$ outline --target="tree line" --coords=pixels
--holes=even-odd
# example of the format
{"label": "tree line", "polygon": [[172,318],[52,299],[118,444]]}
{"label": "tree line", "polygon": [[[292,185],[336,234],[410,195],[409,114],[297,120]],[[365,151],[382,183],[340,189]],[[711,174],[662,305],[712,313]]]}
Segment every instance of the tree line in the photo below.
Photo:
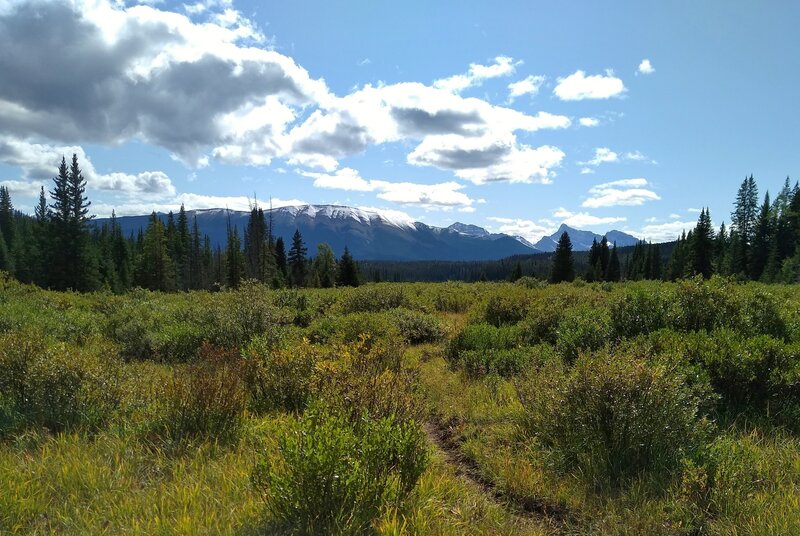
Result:
{"label": "tree line", "polygon": [[[629,258],[624,275],[618,271],[618,261],[613,261],[616,251],[616,244],[609,255],[606,238],[599,244],[593,243],[590,253],[589,268],[584,276],[586,280],[617,281],[621,279],[656,279],[675,280],[699,275],[706,279],[716,274],[743,280],[750,280],[771,283],[794,283],[800,280],[800,184],[791,185],[788,176],[778,194],[773,200],[768,191],[760,203],[757,183],[752,175],[743,180],[737,192],[729,228],[722,222],[717,232],[713,228],[709,208],[702,208],[696,226],[681,235],[675,243],[665,265],[659,249],[640,241]],[[575,278],[574,261],[569,237],[565,232],[560,238],[552,260],[550,280],[554,282],[570,281]]]}
{"label": "tree line", "polygon": [[109,222],[98,225],[91,225],[90,202],[85,194],[86,184],[77,157],[73,155],[70,166],[63,156],[50,191],[41,188],[33,217],[14,209],[8,188],[0,185],[0,271],[8,272],[21,281],[57,290],[71,289],[81,291],[107,290],[120,293],[135,287],[165,291],[214,289],[224,286],[236,288],[244,279],[254,279],[274,287],[308,287],[358,286],[361,278],[358,265],[347,248],[338,260],[328,244],[318,244],[316,257],[309,257],[299,229],[294,233],[288,252],[282,237],[273,237],[271,222],[257,203],[253,204],[243,236],[229,221],[226,246],[212,247],[209,235],[201,235],[196,216],[191,223],[182,204],[176,216],[171,210],[165,222],[153,211],[146,228],[125,237],[113,211]]}

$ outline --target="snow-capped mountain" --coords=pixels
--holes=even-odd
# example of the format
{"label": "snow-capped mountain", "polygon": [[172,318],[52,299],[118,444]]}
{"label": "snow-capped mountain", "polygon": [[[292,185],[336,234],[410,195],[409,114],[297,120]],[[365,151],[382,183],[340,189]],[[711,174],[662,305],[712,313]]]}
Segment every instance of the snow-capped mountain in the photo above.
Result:
{"label": "snow-capped mountain", "polygon": [[[315,255],[317,244],[328,243],[339,256],[346,245],[355,258],[366,260],[485,260],[552,251],[561,232],[567,229],[573,241],[575,251],[589,249],[593,237],[601,237],[586,231],[579,231],[563,226],[553,237],[546,237],[534,245],[522,238],[500,233],[492,233],[478,226],[458,222],[444,228],[413,221],[401,213],[335,205],[298,205],[265,210],[265,216],[272,221],[273,235],[283,237],[287,247],[295,230],[299,230],[311,256]],[[225,246],[228,224],[239,229],[242,237],[250,212],[219,209],[187,210],[190,224],[196,218],[201,234],[207,234],[213,246]],[[150,215],[119,217],[118,221],[126,235],[146,228]],[[630,236],[630,242],[623,243],[617,238],[618,245],[630,245],[637,240]],[[167,221],[167,214],[158,214],[163,222]],[[98,225],[108,220],[97,219]]]}
{"label": "snow-capped mountain", "polygon": [[618,247],[622,247],[635,245],[640,240],[633,236],[623,232],[615,230],[610,231],[604,235],[597,234],[590,231],[583,231],[572,228],[563,223],[556,232],[549,236],[545,236],[533,245],[538,251],[549,252],[555,251],[559,239],[564,232],[569,235],[574,251],[588,251],[591,247],[593,240],[600,242],[605,235],[610,245],[616,242]]}

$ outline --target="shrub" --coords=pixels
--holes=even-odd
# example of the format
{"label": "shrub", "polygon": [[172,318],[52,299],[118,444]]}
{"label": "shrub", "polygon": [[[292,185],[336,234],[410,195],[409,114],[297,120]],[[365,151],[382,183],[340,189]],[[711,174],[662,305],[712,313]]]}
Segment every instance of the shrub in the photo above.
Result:
{"label": "shrub", "polygon": [[114,348],[106,343],[91,341],[84,347],[71,347],[61,343],[53,345],[36,333],[8,333],[0,337],[0,392],[3,396],[5,426],[10,427],[17,421],[21,424],[36,424],[57,432],[80,425],[92,430],[104,424],[118,404],[120,395],[119,384],[119,365]]}
{"label": "shrub", "polygon": [[309,337],[316,342],[324,342],[353,343],[366,336],[369,340],[389,339],[400,343],[400,333],[396,322],[386,314],[380,313],[354,313],[340,316],[327,316],[315,321],[309,328]]}
{"label": "shrub", "polygon": [[520,341],[520,332],[516,326],[509,326],[497,327],[487,324],[468,324],[448,343],[448,357],[453,364],[458,363],[462,352],[472,350],[479,351],[508,349],[517,347]]}
{"label": "shrub", "polygon": [[274,460],[264,456],[253,470],[252,483],[263,495],[273,531],[291,531],[301,534],[362,534],[369,531],[373,522],[387,506],[401,508],[424,471],[427,461],[425,436],[415,422],[399,422],[388,418],[375,421],[366,418],[357,428],[343,418],[322,410],[311,410],[303,417],[294,430],[279,438],[278,455]]}
{"label": "shrub", "polygon": [[625,356],[614,357],[603,354],[581,357],[571,371],[554,366],[518,382],[519,397],[524,409],[523,430],[548,447],[563,468],[577,467],[586,479],[594,485],[617,484],[642,472],[664,476],[677,467],[682,457],[700,446],[708,425],[698,409],[708,389],[688,387],[680,373],[664,365],[649,365],[640,360]]}
{"label": "shrub", "polygon": [[429,343],[439,341],[444,335],[444,330],[439,320],[436,316],[430,314],[398,308],[390,312],[390,318],[397,327],[402,337],[410,344]]}
{"label": "shrub", "polygon": [[513,376],[521,372],[532,363],[542,364],[555,356],[551,346],[545,345],[540,345],[536,347],[529,347],[505,349],[474,350],[462,352],[460,356],[461,365],[467,375],[474,378],[491,374],[495,374],[505,377]]}
{"label": "shrub", "polygon": [[339,305],[343,313],[372,312],[377,312],[384,311],[401,307],[408,307],[410,303],[402,287],[385,284],[376,284],[359,287],[351,290],[344,296]]}
{"label": "shrub", "polygon": [[439,290],[434,294],[433,300],[433,304],[436,310],[440,312],[453,313],[463,313],[467,311],[472,304],[474,297],[468,293],[463,285],[450,283]]}
{"label": "shrub", "polygon": [[241,360],[235,352],[216,348],[207,344],[202,347],[198,361],[182,368],[176,368],[164,388],[161,398],[161,410],[150,431],[153,435],[179,443],[196,438],[213,438],[225,441],[235,438],[243,419],[247,398],[242,379],[243,374]]}
{"label": "shrub", "polygon": [[306,340],[299,341],[292,349],[280,348],[266,337],[256,337],[243,353],[244,359],[244,378],[253,408],[257,411],[267,411],[277,409],[292,411],[302,410],[306,405],[313,392],[313,384],[315,367],[320,358],[318,350]]}
{"label": "shrub", "polygon": [[521,339],[527,344],[535,344],[542,343],[555,344],[558,333],[558,326],[564,313],[565,305],[558,300],[537,300],[532,303],[527,317],[520,322],[519,326]]}
{"label": "shrub", "polygon": [[195,358],[202,345],[205,338],[205,331],[201,326],[185,322],[184,323],[166,324],[150,337],[149,341],[152,346],[152,353],[154,358],[161,362],[168,363],[177,363],[188,362]]}
{"label": "shrub", "polygon": [[731,323],[730,327],[748,336],[768,335],[778,338],[785,338],[788,334],[787,324],[783,316],[774,296],[759,289],[752,289],[752,287],[745,287],[741,292],[737,301],[738,315],[734,320],[735,324]]}
{"label": "shrub", "polygon": [[269,290],[263,285],[253,281],[246,281],[235,291],[223,293],[221,297],[209,311],[209,317],[210,332],[208,338],[212,343],[223,348],[234,349],[242,348],[254,337],[265,333],[291,321],[286,312],[273,306],[269,298]]}
{"label": "shrub", "polygon": [[490,324],[498,327],[504,325],[515,324],[526,317],[530,304],[530,298],[524,293],[518,290],[514,293],[496,293],[491,295],[487,301],[484,308],[482,320]]}
{"label": "shrub", "polygon": [[668,303],[660,293],[651,288],[647,290],[637,288],[631,291],[625,292],[612,303],[610,312],[613,331],[618,337],[631,337],[641,334],[647,334],[666,327]]}
{"label": "shrub", "polygon": [[669,313],[670,326],[679,331],[695,331],[704,330],[709,331],[729,324],[736,317],[738,312],[733,302],[733,293],[728,282],[717,277],[708,282],[703,281],[702,276],[698,276],[693,279],[678,282],[675,288],[671,309]]}
{"label": "shrub", "polygon": [[556,341],[556,348],[563,358],[569,362],[574,361],[581,351],[594,350],[601,348],[609,343],[611,336],[611,322],[608,313],[604,310],[596,307],[586,306],[578,306],[566,311],[558,325]]}

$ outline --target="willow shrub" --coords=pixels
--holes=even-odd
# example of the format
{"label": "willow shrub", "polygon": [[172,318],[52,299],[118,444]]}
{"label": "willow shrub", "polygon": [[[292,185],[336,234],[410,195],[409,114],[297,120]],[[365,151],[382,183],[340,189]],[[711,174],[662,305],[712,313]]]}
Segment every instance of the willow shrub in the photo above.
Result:
{"label": "willow shrub", "polygon": [[581,352],[589,350],[597,350],[608,344],[612,336],[611,320],[608,312],[601,308],[584,305],[567,309],[558,324],[556,339],[556,348],[566,361],[571,362],[575,360]]}
{"label": "willow shrub", "polygon": [[355,535],[369,532],[375,519],[388,507],[402,509],[426,467],[427,461],[426,438],[419,426],[412,421],[403,422],[390,418],[375,420],[365,418],[357,423],[322,409],[311,408],[300,420],[296,427],[278,439],[278,455],[261,457],[253,472],[252,481],[256,489],[262,493],[269,516],[268,531],[301,534],[330,534]]}
{"label": "willow shrub", "polygon": [[627,479],[644,473],[663,478],[679,466],[683,457],[692,453],[702,444],[708,429],[708,424],[700,409],[708,393],[707,387],[697,386],[689,387],[680,372],[666,365],[649,363],[625,355],[617,356],[601,353],[582,356],[571,369],[553,366],[518,381],[518,392],[525,411],[522,426],[524,435],[535,438],[552,452],[559,466],[570,471],[577,469],[589,483],[596,486],[619,485]]}

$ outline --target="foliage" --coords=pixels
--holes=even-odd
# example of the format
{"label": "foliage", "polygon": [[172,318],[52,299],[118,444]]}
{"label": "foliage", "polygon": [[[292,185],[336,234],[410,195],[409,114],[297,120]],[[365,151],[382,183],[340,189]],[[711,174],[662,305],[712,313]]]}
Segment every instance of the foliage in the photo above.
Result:
{"label": "foliage", "polygon": [[581,357],[570,370],[554,366],[519,383],[520,400],[525,408],[523,430],[552,450],[563,468],[576,467],[587,481],[594,485],[618,484],[643,472],[665,477],[680,464],[681,458],[701,446],[707,429],[706,423],[699,410],[707,390],[687,387],[680,372],[663,364],[648,364],[641,360],[624,355],[613,356],[606,353]]}
{"label": "foliage", "polygon": [[262,457],[254,471],[252,479],[255,486],[263,495],[273,525],[269,530],[300,534],[361,534],[369,530],[383,509],[389,506],[402,508],[426,467],[427,459],[425,437],[415,422],[398,422],[388,418],[377,420],[365,419],[356,426],[342,418],[318,408],[308,412],[297,424],[296,428],[279,439],[278,454],[275,458]]}

